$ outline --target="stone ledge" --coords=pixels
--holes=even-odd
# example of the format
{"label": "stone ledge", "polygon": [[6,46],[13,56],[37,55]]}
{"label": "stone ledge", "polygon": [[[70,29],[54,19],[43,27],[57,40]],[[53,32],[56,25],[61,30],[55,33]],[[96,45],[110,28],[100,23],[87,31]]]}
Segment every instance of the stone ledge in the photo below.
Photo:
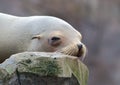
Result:
{"label": "stone ledge", "polygon": [[[15,84],[16,81],[19,81],[16,83],[22,83],[22,85],[82,85],[86,85],[87,83],[88,74],[88,70],[87,68],[77,57],[65,55],[60,53],[55,53],[37,52],[22,52],[24,53],[20,53],[13,55],[8,59],[1,64],[0,65],[0,85],[18,85],[20,84]],[[27,84],[27,83],[25,84],[25,82],[30,82]],[[48,83],[49,84],[44,84],[44,83]],[[34,83],[32,82],[36,82],[36,84]],[[39,77],[36,77],[37,76]],[[30,83],[31,82],[33,83]],[[62,83],[63,82],[65,83]],[[60,84],[57,84],[58,83]]]}

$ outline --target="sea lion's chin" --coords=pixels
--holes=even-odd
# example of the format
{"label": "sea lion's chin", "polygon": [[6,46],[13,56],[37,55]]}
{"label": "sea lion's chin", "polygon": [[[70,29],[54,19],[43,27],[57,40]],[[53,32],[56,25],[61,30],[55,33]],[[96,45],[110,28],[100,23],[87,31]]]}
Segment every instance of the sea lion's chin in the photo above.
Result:
{"label": "sea lion's chin", "polygon": [[86,53],[82,48],[81,52],[80,50],[77,55],[76,55],[79,59],[83,61]]}
{"label": "sea lion's chin", "polygon": [[[84,59],[84,53],[78,52],[70,52],[64,51],[60,51],[60,53],[62,53],[66,55],[74,56],[81,60],[82,62]],[[59,51],[58,50],[58,52],[59,52]]]}

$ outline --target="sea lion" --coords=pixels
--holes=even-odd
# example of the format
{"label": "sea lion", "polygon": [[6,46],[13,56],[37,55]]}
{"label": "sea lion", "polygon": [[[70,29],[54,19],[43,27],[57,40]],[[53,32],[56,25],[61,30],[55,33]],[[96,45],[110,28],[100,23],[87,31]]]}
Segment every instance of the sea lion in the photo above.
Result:
{"label": "sea lion", "polygon": [[50,16],[36,16],[20,17],[6,14],[0,13],[0,63],[2,62],[13,54],[26,51],[30,51],[35,52],[33,51],[40,52],[60,52],[68,55],[77,56],[83,59],[86,53],[86,49],[85,45],[81,42],[82,36],[78,31],[73,28],[70,24],[63,20],[56,17]]}

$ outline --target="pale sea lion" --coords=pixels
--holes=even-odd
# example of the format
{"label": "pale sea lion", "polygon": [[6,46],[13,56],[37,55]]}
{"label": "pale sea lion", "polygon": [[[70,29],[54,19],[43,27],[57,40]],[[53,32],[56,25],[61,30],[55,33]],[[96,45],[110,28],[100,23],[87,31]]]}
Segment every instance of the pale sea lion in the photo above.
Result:
{"label": "pale sea lion", "polygon": [[0,13],[0,63],[2,62],[13,54],[26,51],[47,52],[60,52],[68,55],[77,56],[83,59],[84,59],[86,53],[86,49],[85,45],[81,42],[82,36],[82,35],[69,24],[65,21],[61,19],[51,16],[35,16],[23,17],[19,17],[11,15]]}

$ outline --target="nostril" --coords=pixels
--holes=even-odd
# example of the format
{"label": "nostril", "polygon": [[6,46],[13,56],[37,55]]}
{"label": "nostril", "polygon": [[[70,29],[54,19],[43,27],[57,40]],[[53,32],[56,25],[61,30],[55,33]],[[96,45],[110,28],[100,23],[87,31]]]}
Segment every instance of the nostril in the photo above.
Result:
{"label": "nostril", "polygon": [[79,50],[81,50],[83,46],[81,45],[83,44],[79,44],[77,45]]}

